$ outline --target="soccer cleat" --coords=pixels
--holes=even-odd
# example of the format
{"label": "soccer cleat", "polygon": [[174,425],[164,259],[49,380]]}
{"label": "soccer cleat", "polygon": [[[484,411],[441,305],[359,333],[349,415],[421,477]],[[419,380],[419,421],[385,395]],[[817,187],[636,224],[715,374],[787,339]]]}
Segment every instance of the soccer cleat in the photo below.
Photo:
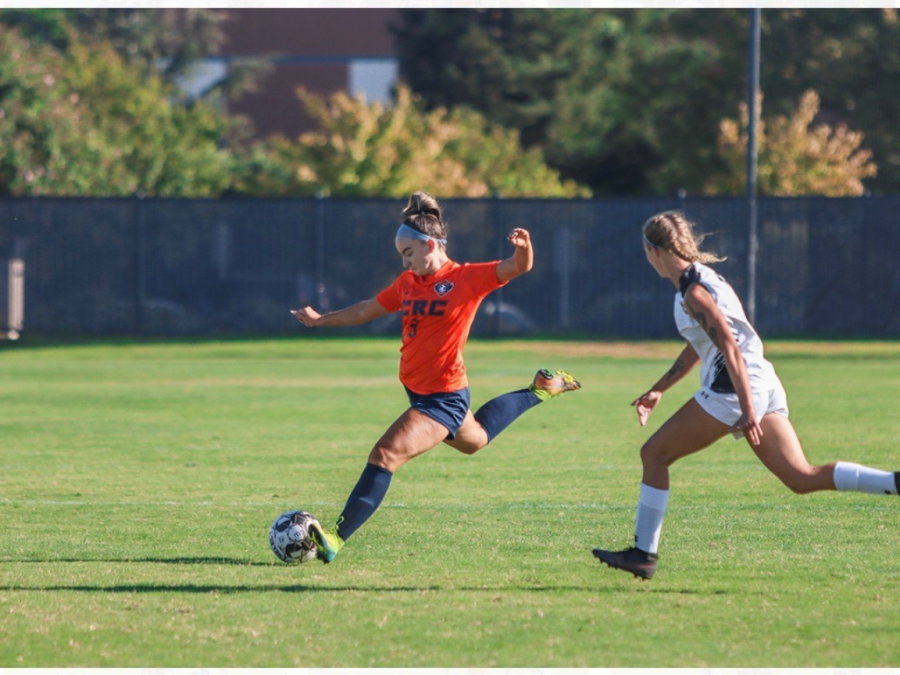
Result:
{"label": "soccer cleat", "polygon": [[898,471],[894,473],[895,486],[897,495],[900,495],[900,471]]}
{"label": "soccer cleat", "polygon": [[541,369],[536,373],[532,385],[528,388],[535,393],[543,402],[569,391],[573,391],[581,388],[581,383],[575,379],[572,375],[562,370],[558,370],[552,373],[547,369]]}
{"label": "soccer cleat", "polygon": [[337,533],[326,529],[317,522],[309,524],[309,535],[312,540],[316,544],[318,557],[326,564],[332,562],[339,551],[343,547],[344,542]]}
{"label": "soccer cleat", "polygon": [[602,549],[593,549],[593,555],[611,568],[624,570],[633,574],[635,578],[648,579],[652,578],[655,573],[658,559],[658,555],[654,553],[649,553],[633,547],[621,551],[615,552]]}

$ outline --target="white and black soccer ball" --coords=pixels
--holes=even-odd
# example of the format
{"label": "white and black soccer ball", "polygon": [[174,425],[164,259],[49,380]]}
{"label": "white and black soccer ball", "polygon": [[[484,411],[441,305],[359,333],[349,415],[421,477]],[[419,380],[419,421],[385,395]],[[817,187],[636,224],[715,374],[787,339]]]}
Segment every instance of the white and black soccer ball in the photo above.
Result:
{"label": "white and black soccer ball", "polygon": [[317,558],[317,547],[309,535],[309,529],[310,523],[319,523],[312,515],[304,511],[294,510],[279,515],[273,522],[269,531],[269,538],[271,549],[279,559],[286,563],[293,564],[311,562]]}

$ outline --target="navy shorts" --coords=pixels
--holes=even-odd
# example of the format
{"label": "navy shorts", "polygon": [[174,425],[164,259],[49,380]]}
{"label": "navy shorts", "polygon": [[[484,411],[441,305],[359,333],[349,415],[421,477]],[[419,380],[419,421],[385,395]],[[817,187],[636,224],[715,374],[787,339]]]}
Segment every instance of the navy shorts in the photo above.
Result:
{"label": "navy shorts", "polygon": [[470,406],[470,393],[468,388],[452,392],[446,392],[424,395],[418,394],[405,387],[410,403],[411,408],[421,412],[448,429],[448,439],[454,439],[466,417]]}

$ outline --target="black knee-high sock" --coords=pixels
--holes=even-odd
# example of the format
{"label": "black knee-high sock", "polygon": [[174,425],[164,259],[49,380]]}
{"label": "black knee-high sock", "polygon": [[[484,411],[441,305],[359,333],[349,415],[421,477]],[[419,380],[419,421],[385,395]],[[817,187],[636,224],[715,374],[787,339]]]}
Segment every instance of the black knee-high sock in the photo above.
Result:
{"label": "black knee-high sock", "polygon": [[475,420],[479,422],[486,431],[489,441],[492,440],[522,414],[539,403],[541,399],[530,389],[523,389],[502,395],[487,402],[474,414]]}
{"label": "black knee-high sock", "polygon": [[349,497],[338,521],[337,530],[340,537],[345,541],[374,514],[380,505],[390,485],[393,473],[386,469],[372,464],[367,464]]}

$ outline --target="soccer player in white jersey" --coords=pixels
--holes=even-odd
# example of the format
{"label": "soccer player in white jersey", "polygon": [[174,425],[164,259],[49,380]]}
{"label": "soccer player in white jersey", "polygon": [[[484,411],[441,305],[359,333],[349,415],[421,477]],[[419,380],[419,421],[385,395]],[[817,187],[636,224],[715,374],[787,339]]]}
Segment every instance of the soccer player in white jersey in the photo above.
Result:
{"label": "soccer player in white jersey", "polygon": [[676,326],[687,343],[676,362],[660,380],[632,403],[642,427],[667,390],[683,378],[697,363],[701,364],[701,389],[651,436],[641,449],[643,471],[635,529],[635,545],[620,552],[594,548],[593,555],[611,567],[629,572],[637,578],[650,579],[656,571],[660,533],[669,497],[669,466],[679,459],[703,449],[730,433],[745,437],[762,463],[790,489],[799,495],[827,489],[896,495],[900,489],[900,472],[893,473],[843,461],[819,466],[809,464],[788,415],[787,397],[771,363],[764,358],[762,342],[745,315],[741,302],[729,284],[706,264],[724,260],[698,249],[703,237],[695,234],[693,224],[680,212],[664,212],[650,218],[643,226],[643,245],[648,262],[660,276],[671,281],[677,289],[674,310]]}

